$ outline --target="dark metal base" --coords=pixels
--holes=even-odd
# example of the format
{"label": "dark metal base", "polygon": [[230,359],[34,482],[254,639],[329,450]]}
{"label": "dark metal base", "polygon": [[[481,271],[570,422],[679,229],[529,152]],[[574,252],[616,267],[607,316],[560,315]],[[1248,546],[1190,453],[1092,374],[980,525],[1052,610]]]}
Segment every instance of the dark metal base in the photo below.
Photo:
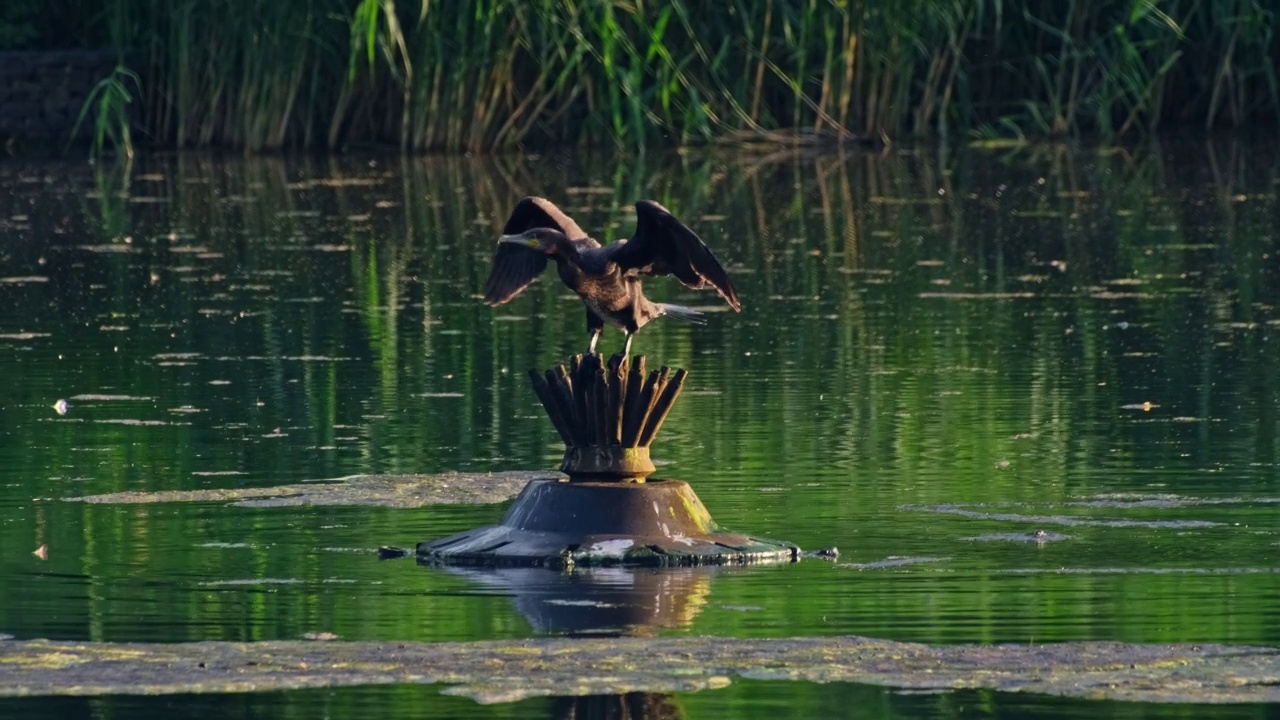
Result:
{"label": "dark metal base", "polygon": [[665,566],[796,561],[801,551],[791,543],[720,531],[690,486],[681,480],[651,480],[641,483],[599,482],[572,482],[551,478],[531,480],[498,524],[419,544],[416,553],[423,560],[454,564],[507,565],[570,567],[577,565],[636,565]]}
{"label": "dark metal base", "polygon": [[648,475],[654,472],[655,468],[651,460],[648,447],[625,447],[617,444],[600,447],[592,445],[567,447],[560,469],[575,480],[587,480],[591,479],[616,482],[643,482]]}

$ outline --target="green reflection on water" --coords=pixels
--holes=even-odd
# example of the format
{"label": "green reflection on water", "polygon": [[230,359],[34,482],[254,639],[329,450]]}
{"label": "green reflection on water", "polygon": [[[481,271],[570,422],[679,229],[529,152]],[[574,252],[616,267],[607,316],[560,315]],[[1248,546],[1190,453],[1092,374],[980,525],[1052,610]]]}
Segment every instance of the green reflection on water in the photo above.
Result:
{"label": "green reflection on water", "polygon": [[[668,695],[635,693],[628,696],[596,696],[582,699],[540,698],[510,704],[478,705],[468,699],[442,696],[435,686],[384,686],[219,696],[140,697],[0,699],[0,709],[31,720],[71,717],[145,717],[169,714],[180,708],[185,717],[208,718],[376,717],[385,718],[496,720],[502,718],[599,719],[629,717],[635,720],[697,720],[703,718],[787,717],[792,718],[845,717],[926,720],[1002,716],[1024,718],[1136,718],[1170,720],[1207,717],[1241,720],[1269,717],[1267,705],[1158,705],[1052,698],[969,690],[946,693],[907,693],[848,683],[820,684],[743,681],[713,692]],[[614,709],[637,710],[641,712],[625,716]]]}
{"label": "green reflection on water", "polygon": [[[113,640],[269,639],[329,631],[348,639],[466,639],[528,636],[535,628],[497,591],[449,574],[370,560],[378,544],[408,544],[497,520],[501,507],[231,509],[220,505],[87,506],[58,498],[118,491],[273,485],[353,474],[554,467],[558,438],[526,385],[524,369],[558,363],[586,342],[580,305],[549,276],[497,311],[477,302],[498,228],[515,199],[527,193],[552,197],[604,240],[629,232],[633,199],[656,198],[697,229],[727,264],[744,299],[743,314],[713,313],[703,328],[656,322],[637,337],[637,350],[692,374],[654,452],[663,473],[691,480],[720,525],[842,551],[841,561],[729,574],[702,586],[687,621],[665,631],[753,636],[852,633],[931,642],[1034,642],[1069,640],[1280,642],[1279,419],[1280,240],[1276,147],[1235,145],[1149,148],[1130,155],[1048,147],[1014,154],[699,154],[621,159],[576,154],[490,158],[221,159],[188,155],[146,158],[124,175],[61,164],[0,167],[0,395],[0,633]],[[714,308],[716,299],[653,282],[655,297]],[[47,562],[27,554],[47,544]],[[607,353],[622,340],[606,332]]]}

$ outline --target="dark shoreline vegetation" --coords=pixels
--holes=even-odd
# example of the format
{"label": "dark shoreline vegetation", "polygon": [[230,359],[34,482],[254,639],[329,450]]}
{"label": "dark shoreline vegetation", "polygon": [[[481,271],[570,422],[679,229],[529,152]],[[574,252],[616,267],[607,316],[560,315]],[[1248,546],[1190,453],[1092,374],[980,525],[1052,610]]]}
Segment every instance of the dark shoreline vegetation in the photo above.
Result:
{"label": "dark shoreline vegetation", "polygon": [[178,4],[156,0],[8,0],[0,10],[0,49],[116,48],[122,62],[86,102],[85,122],[96,125],[96,144],[130,147],[129,125],[147,142],[166,147],[232,146],[254,151],[392,143],[407,151],[488,151],[528,146],[611,143],[630,149],[731,139],[813,137],[878,141],[927,136],[944,142],[995,137],[1093,136],[1110,142],[1176,125],[1209,130],[1276,125],[1280,118],[1280,41],[1276,36],[1276,11],[1263,0],[1024,0],[904,0],[900,2],[789,0],[702,2],[495,0],[479,3],[377,0],[222,0]]}

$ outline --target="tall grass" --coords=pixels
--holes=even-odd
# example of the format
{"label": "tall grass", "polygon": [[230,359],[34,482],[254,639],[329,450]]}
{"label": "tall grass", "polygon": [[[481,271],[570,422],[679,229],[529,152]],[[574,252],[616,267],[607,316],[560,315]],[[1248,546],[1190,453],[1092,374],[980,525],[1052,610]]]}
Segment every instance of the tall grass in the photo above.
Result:
{"label": "tall grass", "polygon": [[1260,123],[1274,126],[1280,118],[1278,15],[1269,0],[771,0],[629,0],[276,0],[107,0],[103,6],[114,44],[145,57],[142,123],[156,141],[175,146],[226,144],[253,150],[393,142],[410,151],[443,149],[481,151],[530,145],[613,142],[628,148],[775,134],[853,138],[1098,135],[1113,139],[1178,122],[1210,129]]}
{"label": "tall grass", "polygon": [[132,158],[134,153],[131,128],[130,107],[133,101],[130,85],[136,90],[140,83],[138,76],[122,65],[117,65],[109,76],[98,82],[91,91],[83,106],[71,133],[72,138],[78,136],[81,126],[92,115],[93,129],[90,149],[91,157],[98,158],[110,148],[125,157]]}

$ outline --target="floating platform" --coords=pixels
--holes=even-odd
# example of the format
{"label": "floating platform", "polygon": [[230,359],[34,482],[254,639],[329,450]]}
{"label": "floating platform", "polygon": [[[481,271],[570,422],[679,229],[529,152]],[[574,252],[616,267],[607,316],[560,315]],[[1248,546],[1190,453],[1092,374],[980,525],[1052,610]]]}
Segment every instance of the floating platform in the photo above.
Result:
{"label": "floating platform", "polygon": [[797,561],[800,549],[789,543],[720,530],[688,483],[680,480],[652,480],[642,483],[571,481],[550,478],[533,480],[527,485],[499,523],[417,545],[418,557],[448,563],[492,565],[532,565],[554,567],[613,565],[675,566]]}
{"label": "floating platform", "polygon": [[455,564],[566,567],[608,565],[675,566],[798,561],[801,551],[794,544],[720,530],[688,483],[680,480],[647,478],[655,471],[648,450],[678,397],[688,372],[662,367],[646,374],[643,355],[631,361],[617,354],[604,365],[597,355],[575,356],[570,366],[530,372],[533,388],[566,447],[561,469],[569,478],[531,479],[498,524],[419,544],[416,552],[422,561]]}

